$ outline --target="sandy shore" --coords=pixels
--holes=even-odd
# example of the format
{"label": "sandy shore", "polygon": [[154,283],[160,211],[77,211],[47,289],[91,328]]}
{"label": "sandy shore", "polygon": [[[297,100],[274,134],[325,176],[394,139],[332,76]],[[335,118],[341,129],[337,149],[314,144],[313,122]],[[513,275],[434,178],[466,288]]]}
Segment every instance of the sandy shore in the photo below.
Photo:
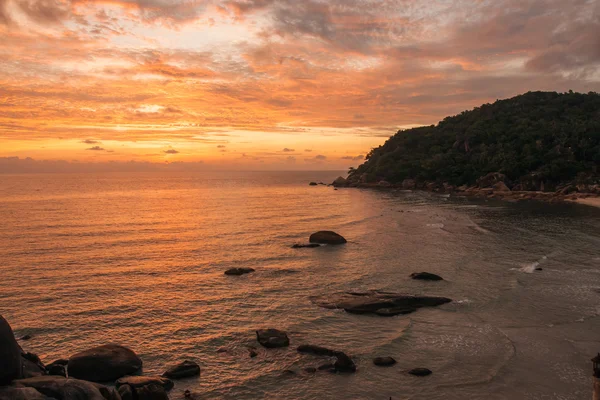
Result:
{"label": "sandy shore", "polygon": [[588,198],[583,198],[572,200],[573,201],[577,203],[582,204],[598,207],[600,207],[600,197],[590,197]]}

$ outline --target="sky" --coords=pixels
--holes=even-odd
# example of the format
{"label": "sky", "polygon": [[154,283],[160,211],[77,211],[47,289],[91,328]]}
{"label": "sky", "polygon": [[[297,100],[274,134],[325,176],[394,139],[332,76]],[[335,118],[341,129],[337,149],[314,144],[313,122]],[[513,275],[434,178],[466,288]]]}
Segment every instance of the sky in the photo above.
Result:
{"label": "sky", "polygon": [[433,124],[446,117],[485,103],[534,90],[600,92],[600,0],[129,0],[0,0],[0,170],[70,168],[85,164],[134,165],[138,168],[155,164],[233,169],[343,169],[360,164],[366,154],[400,129]]}

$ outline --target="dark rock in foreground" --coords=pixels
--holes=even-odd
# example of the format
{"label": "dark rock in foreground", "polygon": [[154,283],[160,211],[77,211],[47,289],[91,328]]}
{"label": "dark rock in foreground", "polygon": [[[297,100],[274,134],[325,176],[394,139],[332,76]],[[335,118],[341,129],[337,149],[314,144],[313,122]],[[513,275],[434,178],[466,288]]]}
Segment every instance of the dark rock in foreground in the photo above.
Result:
{"label": "dark rock in foreground", "polygon": [[119,398],[112,388],[77,379],[54,376],[43,376],[39,377],[23,379],[14,382],[19,386],[32,388],[49,398],[69,400],[115,400]]}
{"label": "dark rock in foreground", "polygon": [[100,346],[75,354],[69,359],[68,368],[68,373],[70,377],[97,382],[104,382],[116,380],[124,376],[134,374],[142,368],[142,360],[131,350],[125,347],[114,344],[109,344]]}
{"label": "dark rock in foreground", "polygon": [[369,291],[367,292],[348,292],[336,293],[320,298],[313,298],[313,301],[319,306],[330,309],[343,309],[349,313],[362,314],[374,314],[382,316],[389,316],[403,314],[413,312],[422,307],[432,307],[451,302],[452,300],[444,297],[422,296],[405,295],[395,293],[375,291]]}
{"label": "dark rock in foreground", "polygon": [[310,243],[308,244],[295,244],[292,246],[290,247],[295,248],[316,248],[321,246],[320,244],[316,243]]}
{"label": "dark rock in foreground", "polygon": [[22,363],[21,378],[29,378],[41,376],[46,375],[46,368],[37,355],[29,352],[23,352],[21,355],[22,358],[21,363]]}
{"label": "dark rock in foreground", "polygon": [[309,243],[328,244],[335,245],[348,243],[346,239],[340,235],[332,231],[319,231],[309,236]]}
{"label": "dark rock in foreground", "polygon": [[54,398],[48,397],[39,392],[35,389],[30,387],[16,386],[5,386],[0,388],[0,400],[55,400]]}
{"label": "dark rock in foreground", "polygon": [[373,361],[374,365],[381,366],[391,366],[395,364],[396,364],[396,360],[391,357],[387,356],[385,357],[377,357],[373,359]]}
{"label": "dark rock in foreground", "polygon": [[171,390],[174,386],[173,382],[169,379],[165,377],[157,376],[126,376],[118,379],[115,383],[116,387],[119,388],[124,385],[128,385],[133,389],[135,389],[150,385],[156,385],[160,386],[166,390]]}
{"label": "dark rock in foreground", "polygon": [[164,371],[163,376],[172,379],[179,379],[196,376],[200,376],[200,367],[197,363],[190,361],[186,360],[179,364],[171,367],[165,372]]}
{"label": "dark rock in foreground", "polygon": [[282,331],[275,329],[260,329],[256,331],[257,341],[263,346],[267,348],[276,348],[285,347],[289,346],[289,339],[286,333]]}
{"label": "dark rock in foreground", "polygon": [[0,385],[8,384],[14,379],[19,378],[21,373],[21,350],[15,338],[11,327],[7,321],[0,315]]}
{"label": "dark rock in foreground", "polygon": [[407,372],[409,373],[409,374],[422,377],[425,376],[432,374],[432,371],[426,368],[415,368]]}
{"label": "dark rock in foreground", "polygon": [[245,267],[241,267],[239,268],[232,268],[225,271],[224,274],[227,275],[239,276],[245,274],[250,273],[256,271],[252,268]]}
{"label": "dark rock in foreground", "polygon": [[426,272],[420,272],[418,273],[414,273],[410,275],[411,278],[417,280],[418,280],[439,281],[444,279],[440,276],[432,273]]}

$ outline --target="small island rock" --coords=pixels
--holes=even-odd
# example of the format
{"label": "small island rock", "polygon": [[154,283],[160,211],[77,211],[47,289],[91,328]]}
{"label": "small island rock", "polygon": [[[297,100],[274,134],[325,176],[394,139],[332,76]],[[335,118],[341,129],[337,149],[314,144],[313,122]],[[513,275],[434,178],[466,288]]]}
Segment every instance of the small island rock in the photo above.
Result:
{"label": "small island rock", "polygon": [[341,372],[352,372],[352,373],[356,371],[356,366],[352,360],[349,356],[342,352],[337,352],[336,357],[337,358],[334,364],[335,370]]}
{"label": "small island rock", "polygon": [[289,346],[289,339],[286,333],[282,331],[275,329],[260,329],[256,331],[257,341],[263,346],[267,348],[276,348],[285,347]]}
{"label": "small island rock", "polygon": [[142,368],[142,360],[131,350],[123,346],[112,344],[108,344],[83,351],[70,357],[68,365],[68,376],[76,378],[96,382],[104,382],[116,380],[124,376],[134,374]]}
{"label": "small island rock", "polygon": [[171,367],[164,372],[162,376],[172,379],[179,379],[196,376],[200,376],[200,367],[197,363],[190,361],[186,360],[179,364]]}
{"label": "small island rock", "polygon": [[410,275],[411,278],[417,280],[418,280],[439,281],[444,279],[440,276],[432,273],[426,272],[420,272],[418,273],[414,273]]}
{"label": "small island rock", "polygon": [[233,268],[229,269],[224,272],[225,275],[238,276],[250,273],[256,271],[252,268],[244,267],[241,267],[237,268]]}
{"label": "small island rock", "polygon": [[342,236],[332,231],[319,231],[309,236],[309,243],[326,244],[335,245],[344,244],[348,241]]}
{"label": "small island rock", "polygon": [[385,357],[377,357],[373,359],[373,361],[374,365],[381,366],[391,366],[395,364],[396,364],[396,360],[391,357],[387,356]]}

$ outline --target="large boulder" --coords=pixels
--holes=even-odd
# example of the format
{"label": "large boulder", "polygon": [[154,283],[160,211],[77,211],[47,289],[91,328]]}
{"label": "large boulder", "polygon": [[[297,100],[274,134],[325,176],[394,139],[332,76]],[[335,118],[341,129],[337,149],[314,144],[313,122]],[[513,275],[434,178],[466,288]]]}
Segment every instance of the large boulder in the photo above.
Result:
{"label": "large boulder", "polygon": [[46,368],[37,355],[33,353],[27,352],[22,352],[21,357],[22,357],[21,364],[22,362],[21,374],[20,378],[29,378],[46,375]]}
{"label": "large boulder", "polygon": [[29,378],[15,381],[16,385],[34,389],[46,396],[59,400],[116,400],[117,398],[113,389],[82,380],[53,376],[43,376],[39,377]]}
{"label": "large boulder", "polygon": [[97,382],[101,382],[114,381],[124,376],[137,373],[142,367],[142,360],[131,350],[123,346],[112,344],[108,344],[83,351],[70,357],[68,365],[68,375],[75,378]]}
{"label": "large boulder", "polygon": [[200,376],[200,367],[197,363],[190,361],[186,360],[179,364],[173,366],[167,369],[167,371],[163,373],[163,376],[172,379],[180,379],[189,377]]}
{"label": "large boulder", "polygon": [[369,291],[365,292],[346,292],[336,293],[322,297],[313,298],[312,300],[319,306],[330,309],[343,309],[349,313],[360,314],[374,314],[382,316],[390,316],[411,313],[422,307],[432,307],[451,302],[452,300],[444,297],[426,296],[414,296],[388,292],[374,291]]}
{"label": "large boulder", "polygon": [[348,181],[344,178],[340,176],[339,177],[335,179],[332,183],[333,186],[336,187],[342,186],[346,186],[347,182]]}
{"label": "large boulder", "polygon": [[0,388],[0,400],[56,400],[39,392],[33,388],[20,386],[5,386]]}
{"label": "large boulder", "polygon": [[309,236],[309,243],[325,244],[338,245],[347,243],[347,240],[342,236],[332,231],[319,231]]}
{"label": "large boulder", "polygon": [[0,315],[0,385],[5,385],[9,383],[14,379],[19,378],[21,374],[21,350],[16,340],[11,327],[7,321]]}
{"label": "large boulder", "polygon": [[289,346],[289,339],[286,333],[282,331],[275,329],[260,329],[256,331],[257,341],[263,346],[267,348],[276,348],[285,347]]}
{"label": "large boulder", "polygon": [[440,276],[432,273],[424,272],[421,272],[417,273],[413,273],[409,276],[413,279],[418,280],[439,281],[444,279]]}

